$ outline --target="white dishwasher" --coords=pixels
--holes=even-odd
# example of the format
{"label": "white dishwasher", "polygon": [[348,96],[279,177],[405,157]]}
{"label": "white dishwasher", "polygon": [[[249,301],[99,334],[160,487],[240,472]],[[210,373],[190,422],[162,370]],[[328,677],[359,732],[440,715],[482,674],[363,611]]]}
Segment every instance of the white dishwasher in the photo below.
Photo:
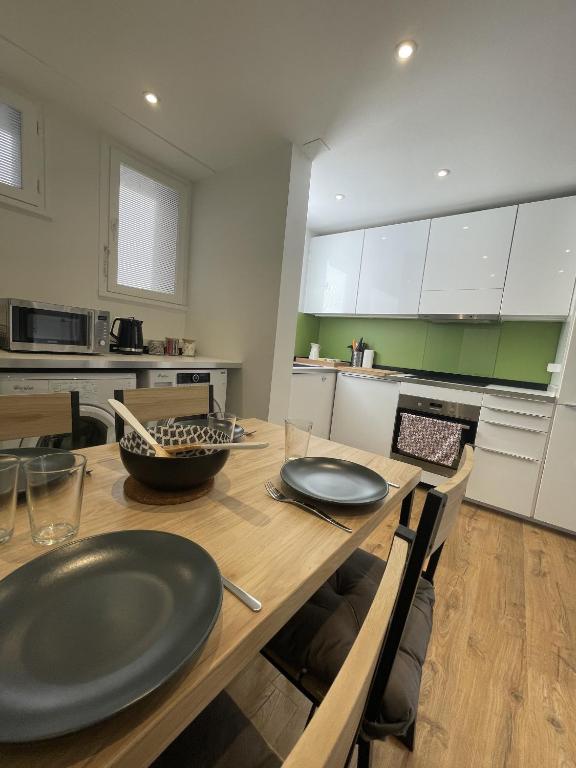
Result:
{"label": "white dishwasher", "polygon": [[335,370],[309,369],[302,369],[294,368],[292,373],[288,417],[303,419],[313,422],[312,432],[313,435],[327,439],[329,438],[337,373]]}
{"label": "white dishwasher", "polygon": [[359,448],[388,457],[390,453],[400,387],[400,381],[373,377],[349,373],[339,373],[334,402],[330,439],[350,446]]}

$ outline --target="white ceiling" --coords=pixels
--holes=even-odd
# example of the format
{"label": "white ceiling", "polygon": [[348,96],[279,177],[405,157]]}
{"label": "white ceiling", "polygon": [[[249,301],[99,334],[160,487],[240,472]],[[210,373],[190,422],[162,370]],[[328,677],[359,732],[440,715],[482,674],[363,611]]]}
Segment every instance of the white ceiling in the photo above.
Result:
{"label": "white ceiling", "polygon": [[[0,0],[0,75],[41,96],[60,102],[142,151],[194,180],[272,149],[287,140],[300,144],[321,136],[331,148],[314,162],[309,223],[313,231],[331,231],[576,190],[576,46],[572,45],[576,21],[575,0],[395,0],[54,0]],[[401,66],[392,56],[395,43],[413,37],[420,45],[413,61]],[[162,99],[159,109],[148,108],[141,96],[146,88],[156,91]],[[448,179],[438,180],[433,173],[442,166],[453,169]],[[336,202],[335,193],[345,193],[345,201]]]}

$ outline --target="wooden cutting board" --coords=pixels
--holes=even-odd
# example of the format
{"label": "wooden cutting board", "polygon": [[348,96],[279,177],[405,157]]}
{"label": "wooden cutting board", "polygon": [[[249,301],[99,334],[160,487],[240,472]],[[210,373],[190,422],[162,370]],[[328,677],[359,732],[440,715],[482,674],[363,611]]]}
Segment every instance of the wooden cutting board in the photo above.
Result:
{"label": "wooden cutting board", "polygon": [[295,362],[304,365],[327,367],[334,368],[350,368],[349,363],[337,360],[329,360],[321,358],[316,360],[312,360],[307,358],[296,357]]}
{"label": "wooden cutting board", "polygon": [[385,369],[380,369],[357,367],[353,367],[349,366],[342,372],[351,373],[355,373],[365,375],[369,375],[375,377],[382,378],[399,375],[399,372]]}

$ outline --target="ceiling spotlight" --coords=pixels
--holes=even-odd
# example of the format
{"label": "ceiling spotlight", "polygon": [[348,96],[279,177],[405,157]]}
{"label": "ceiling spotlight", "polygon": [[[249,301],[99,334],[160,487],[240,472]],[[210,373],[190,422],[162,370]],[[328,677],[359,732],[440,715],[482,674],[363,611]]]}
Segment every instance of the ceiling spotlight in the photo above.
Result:
{"label": "ceiling spotlight", "polygon": [[464,230],[468,230],[469,229],[469,225],[465,225],[461,228]]}
{"label": "ceiling spotlight", "polygon": [[565,253],[567,254],[571,253],[571,249],[565,249]]}
{"label": "ceiling spotlight", "polygon": [[147,102],[152,105],[157,105],[159,101],[159,98],[155,93],[151,92],[144,92],[144,97]]}
{"label": "ceiling spotlight", "polygon": [[340,193],[335,195],[335,199],[338,201],[341,201],[345,199],[345,195]]}
{"label": "ceiling spotlight", "polygon": [[409,60],[414,54],[416,50],[417,46],[415,42],[411,40],[401,41],[396,47],[395,52],[396,59],[401,62]]}
{"label": "ceiling spotlight", "polygon": [[449,169],[443,168],[445,169],[439,169],[436,173],[436,174],[439,178],[443,178],[448,176],[451,172],[450,169]]}

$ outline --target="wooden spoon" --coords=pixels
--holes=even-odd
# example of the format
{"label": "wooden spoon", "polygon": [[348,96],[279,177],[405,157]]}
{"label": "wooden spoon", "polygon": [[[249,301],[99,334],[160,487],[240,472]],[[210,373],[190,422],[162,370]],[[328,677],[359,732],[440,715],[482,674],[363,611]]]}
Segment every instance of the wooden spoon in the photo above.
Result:
{"label": "wooden spoon", "polygon": [[229,443],[207,443],[198,442],[189,444],[162,446],[169,454],[173,454],[179,452],[202,449],[235,450],[245,450],[260,449],[268,447],[270,443],[263,442]]}
{"label": "wooden spoon", "polygon": [[112,408],[127,424],[133,428],[135,432],[153,448],[157,457],[171,458],[171,454],[162,446],[157,442],[136,417],[124,404],[113,398],[109,398],[108,402]]}

